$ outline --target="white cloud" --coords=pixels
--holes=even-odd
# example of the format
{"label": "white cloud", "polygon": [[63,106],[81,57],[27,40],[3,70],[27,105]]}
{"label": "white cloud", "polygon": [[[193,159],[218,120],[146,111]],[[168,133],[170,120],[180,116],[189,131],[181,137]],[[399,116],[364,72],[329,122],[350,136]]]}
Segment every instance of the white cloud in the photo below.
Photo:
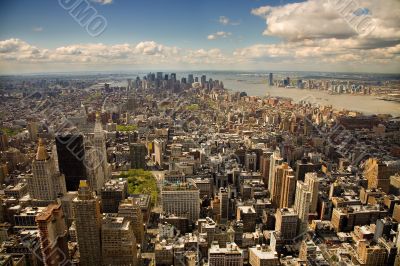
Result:
{"label": "white cloud", "polygon": [[[379,0],[367,0],[351,1],[351,8],[345,8],[342,4],[343,2],[350,3],[346,1],[331,0],[327,1],[313,0],[308,0],[304,2],[288,4],[279,6],[263,6],[252,10],[251,14],[265,18],[267,26],[263,33],[264,35],[281,37],[283,39],[289,41],[298,41],[308,39],[319,39],[330,38],[341,39],[358,38],[368,40],[394,41],[400,39],[400,20],[398,15],[400,12],[400,1],[396,0],[386,0],[384,4]],[[363,37],[360,31],[366,26],[374,27],[369,29],[370,34]],[[366,23],[368,18],[370,18],[370,24]],[[361,15],[354,15],[359,12]]]}
{"label": "white cloud", "polygon": [[207,38],[209,40],[214,40],[220,38],[225,38],[232,35],[232,33],[230,32],[218,31],[220,32],[217,32],[213,34],[208,35]]}
{"label": "white cloud", "polygon": [[[110,45],[99,43],[77,44],[66,45],[51,49],[37,47],[22,40],[16,38],[0,41],[0,73],[10,72],[17,73],[22,71],[31,72],[34,68],[38,71],[73,70],[86,70],[115,69],[119,70],[131,67],[152,69],[155,65],[159,68],[192,69],[204,68],[215,69],[236,69],[247,70],[264,68],[286,70],[297,69],[301,70],[342,71],[350,66],[352,71],[397,72],[400,67],[400,44],[387,47],[370,48],[366,49],[362,39],[337,39],[333,38],[317,39],[311,39],[271,44],[256,44],[236,49],[232,52],[223,51],[217,48],[205,49],[189,49],[166,45],[151,41],[143,41],[135,44],[125,43]],[[216,32],[215,36],[227,36],[229,35]]]}

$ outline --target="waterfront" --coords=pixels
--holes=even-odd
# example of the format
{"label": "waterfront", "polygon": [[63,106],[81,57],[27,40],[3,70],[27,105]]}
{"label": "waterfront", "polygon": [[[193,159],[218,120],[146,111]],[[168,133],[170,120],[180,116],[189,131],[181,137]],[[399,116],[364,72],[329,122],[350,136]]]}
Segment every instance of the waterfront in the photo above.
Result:
{"label": "waterfront", "polygon": [[385,101],[377,99],[375,98],[378,96],[362,95],[340,94],[332,95],[324,91],[292,88],[281,88],[268,86],[266,83],[266,76],[258,75],[243,75],[239,74],[221,75],[212,76],[213,79],[219,79],[223,81],[226,88],[233,91],[245,91],[248,95],[259,96],[290,97],[295,101],[299,101],[305,99],[318,104],[325,105],[331,105],[338,109],[344,109],[358,111],[367,114],[390,114],[395,117],[400,116],[400,104],[395,102]]}

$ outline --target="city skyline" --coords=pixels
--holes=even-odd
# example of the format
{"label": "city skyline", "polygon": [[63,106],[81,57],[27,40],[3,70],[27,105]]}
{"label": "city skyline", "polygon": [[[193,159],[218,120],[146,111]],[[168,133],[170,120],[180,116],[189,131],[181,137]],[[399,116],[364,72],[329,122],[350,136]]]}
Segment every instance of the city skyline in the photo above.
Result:
{"label": "city skyline", "polygon": [[[229,1],[167,1],[156,0],[131,3],[121,0],[96,0],[90,1],[76,0],[44,1],[34,2],[20,0],[0,4],[0,74],[91,71],[131,71],[155,69],[196,70],[281,71],[289,70],[347,72],[397,73],[400,68],[400,23],[397,15],[400,11],[400,4],[397,0],[386,1],[384,6],[377,1],[351,1],[351,8],[342,6],[342,1],[331,0],[323,3],[317,0],[297,1],[259,1],[241,0],[232,5]],[[85,10],[93,8],[100,24],[97,31],[91,30],[84,22],[90,22],[90,11],[85,21],[85,14],[74,8],[74,4]]]}

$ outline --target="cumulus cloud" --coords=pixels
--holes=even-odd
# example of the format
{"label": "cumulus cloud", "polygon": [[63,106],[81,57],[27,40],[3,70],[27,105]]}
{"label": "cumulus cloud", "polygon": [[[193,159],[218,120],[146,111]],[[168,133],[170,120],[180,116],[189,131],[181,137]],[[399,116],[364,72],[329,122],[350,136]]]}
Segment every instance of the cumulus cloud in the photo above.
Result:
{"label": "cumulus cloud", "polygon": [[233,34],[230,32],[218,31],[220,32],[217,32],[213,34],[208,35],[207,38],[209,40],[214,40],[220,38],[225,38]]}
{"label": "cumulus cloud", "polygon": [[[278,6],[264,6],[251,10],[252,14],[263,18],[266,22],[266,28],[263,33],[264,35],[280,37],[287,41],[296,41],[308,39],[318,39],[331,38],[340,39],[357,38],[364,39],[399,40],[400,36],[400,20],[398,15],[400,12],[400,2],[397,0],[386,0],[384,5],[380,0],[341,1],[337,0],[322,1],[318,0],[309,0],[299,3],[294,3]],[[353,5],[342,5],[349,2]],[[364,32],[368,33],[367,36],[362,36]]]}

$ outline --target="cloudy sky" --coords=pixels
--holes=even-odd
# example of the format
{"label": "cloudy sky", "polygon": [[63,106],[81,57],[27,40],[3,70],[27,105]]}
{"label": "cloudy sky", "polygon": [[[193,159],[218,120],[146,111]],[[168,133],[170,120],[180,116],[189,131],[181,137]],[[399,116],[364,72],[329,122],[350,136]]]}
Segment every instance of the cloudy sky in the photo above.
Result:
{"label": "cloudy sky", "polygon": [[42,0],[0,0],[0,74],[42,72],[160,70],[243,70],[254,71],[292,70],[372,72],[400,73],[400,0],[309,0],[305,1],[267,0]]}

